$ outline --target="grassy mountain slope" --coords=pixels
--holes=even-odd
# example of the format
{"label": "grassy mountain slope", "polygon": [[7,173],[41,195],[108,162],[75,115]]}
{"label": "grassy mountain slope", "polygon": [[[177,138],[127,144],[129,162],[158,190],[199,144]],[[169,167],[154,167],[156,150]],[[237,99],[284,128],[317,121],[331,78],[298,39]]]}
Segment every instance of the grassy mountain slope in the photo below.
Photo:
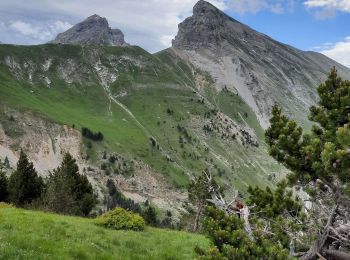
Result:
{"label": "grassy mountain slope", "polygon": [[115,231],[96,226],[91,219],[63,216],[58,215],[12,208],[0,208],[0,259],[115,259],[191,259],[195,256],[194,249],[196,245],[203,247],[209,246],[209,242],[204,236],[191,234],[183,232],[171,231],[152,228],[147,228],[144,232],[124,231]]}
{"label": "grassy mountain slope", "polygon": [[[20,111],[30,110],[50,121],[78,128],[88,127],[94,131],[101,131],[106,139],[101,143],[94,143],[92,148],[83,147],[82,155],[88,154],[90,163],[99,165],[102,152],[106,150],[120,154],[130,160],[141,160],[155,171],[162,174],[176,187],[185,187],[192,176],[208,168],[224,182],[233,184],[244,193],[249,184],[270,185],[275,175],[282,170],[267,154],[262,138],[262,130],[253,112],[237,94],[226,91],[217,91],[212,87],[213,81],[209,76],[195,69],[170,52],[166,51],[152,55],[138,47],[119,48],[115,47],[87,47],[51,44],[36,46],[20,46],[0,45],[0,104],[3,111],[10,108]],[[211,125],[211,131],[202,130],[205,125]]]}

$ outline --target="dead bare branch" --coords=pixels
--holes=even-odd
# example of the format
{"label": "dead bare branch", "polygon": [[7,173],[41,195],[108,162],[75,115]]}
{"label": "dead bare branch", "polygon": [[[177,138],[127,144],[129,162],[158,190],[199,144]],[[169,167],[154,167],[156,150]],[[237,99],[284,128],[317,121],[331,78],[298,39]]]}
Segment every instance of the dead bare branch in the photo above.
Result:
{"label": "dead bare branch", "polygon": [[336,204],[332,209],[329,214],[328,220],[326,225],[323,230],[324,230],[323,234],[321,234],[320,238],[315,241],[315,242],[306,254],[301,257],[302,260],[311,260],[316,259],[316,257],[323,248],[326,241],[329,235],[329,231],[331,226],[333,223],[336,212],[338,208],[338,204]]}
{"label": "dead bare branch", "polygon": [[[212,176],[209,173],[205,172],[204,173],[206,176],[208,183],[208,191],[211,195],[211,199],[206,200],[213,204],[218,208],[222,210],[227,214],[229,215],[234,214],[239,214],[242,218],[244,221],[244,229],[246,232],[248,236],[251,241],[254,241],[253,231],[249,222],[249,217],[250,213],[249,209],[247,205],[243,205],[243,207],[241,208],[236,208],[236,207],[232,205],[239,200],[238,199],[237,195],[232,199],[230,203],[227,203],[220,191],[220,188],[215,187]],[[236,191],[234,194],[238,194]]]}
{"label": "dead bare branch", "polygon": [[324,257],[325,255],[326,259],[330,259],[345,260],[349,260],[350,258],[350,254],[348,253],[337,250],[324,250]]}

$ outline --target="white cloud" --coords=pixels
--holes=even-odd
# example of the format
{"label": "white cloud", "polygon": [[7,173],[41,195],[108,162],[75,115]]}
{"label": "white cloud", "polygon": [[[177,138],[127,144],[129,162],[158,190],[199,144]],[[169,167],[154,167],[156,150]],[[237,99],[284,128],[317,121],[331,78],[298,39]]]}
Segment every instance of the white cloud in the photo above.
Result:
{"label": "white cloud", "polygon": [[304,5],[310,8],[315,8],[319,7],[324,8],[333,8],[341,11],[350,12],[350,1],[348,0],[309,0],[304,2]]}
{"label": "white cloud", "polygon": [[321,8],[320,10],[316,11],[314,15],[317,20],[323,20],[333,18],[336,16],[337,11],[333,8]]}
{"label": "white cloud", "polygon": [[[198,0],[99,0],[97,5],[96,0],[62,0],[58,1],[46,0],[36,1],[38,0],[0,0],[0,20],[4,21],[3,14],[11,14],[13,20],[25,21],[25,18],[31,19],[31,26],[22,26],[11,27],[18,33],[27,33],[28,38],[34,36],[38,29],[32,26],[38,22],[46,24],[52,20],[52,15],[58,20],[63,20],[74,24],[81,21],[92,14],[97,14],[103,17],[106,17],[112,27],[121,29],[124,33],[127,41],[133,44],[139,45],[150,51],[157,51],[170,46],[171,40],[176,34],[178,25],[183,19],[191,15],[193,7]],[[213,4],[222,10],[226,9],[226,0],[208,0]],[[62,32],[65,27],[55,26],[57,32]],[[48,31],[53,33],[55,31],[48,28]],[[40,38],[37,43],[43,42]],[[32,21],[37,18],[39,21]]]}
{"label": "white cloud", "polygon": [[350,12],[350,1],[348,0],[308,0],[304,2],[305,6],[310,9],[316,9],[315,17],[318,19],[327,19],[335,17],[337,12],[339,11],[344,12]]}
{"label": "white cloud", "polygon": [[314,48],[315,50],[319,51],[329,57],[333,59],[341,64],[350,68],[350,37],[346,37],[343,41],[338,42],[334,44],[330,44],[328,43],[321,46],[318,46]]}
{"label": "white cloud", "polygon": [[162,37],[161,35],[160,41],[162,45],[168,47],[166,46],[171,46],[172,40],[175,37],[172,35],[163,35]]}
{"label": "white cloud", "polygon": [[24,35],[29,36],[37,36],[38,32],[38,28],[34,28],[31,24],[23,22],[24,21],[15,21],[10,24],[10,27],[14,29],[16,31]]}
{"label": "white cloud", "polygon": [[[78,5],[81,6],[77,12],[81,17],[86,17],[92,14],[92,12],[96,13],[107,18],[112,27],[116,27],[121,29],[125,33],[126,39],[130,43],[139,45],[151,51],[156,51],[171,46],[171,39],[173,39],[177,32],[178,25],[184,17],[191,15],[192,9],[195,4],[198,0],[119,0],[115,1],[107,0],[100,0],[97,7],[94,0],[85,0],[83,5],[78,1],[62,0],[54,2],[53,6],[63,12],[70,12],[76,9]],[[224,0],[208,0],[213,4],[222,10],[226,8]],[[93,10],[91,6],[95,7]]]}
{"label": "white cloud", "polygon": [[29,22],[25,22],[21,20],[15,20],[17,21],[12,21],[8,23],[8,28],[23,37],[26,37],[43,42],[51,40],[54,36],[63,31],[66,30],[72,26],[70,23],[61,21],[55,21],[33,25],[35,24]]}
{"label": "white cloud", "polygon": [[54,23],[50,25],[51,30],[54,31],[64,31],[72,27],[72,26],[73,25],[68,22],[59,21],[55,21]]}
{"label": "white cloud", "polygon": [[236,13],[243,15],[243,14],[248,13],[254,14],[265,10],[269,11],[273,13],[280,14],[287,12],[290,12],[294,10],[295,1],[293,0],[228,0],[226,5]]}

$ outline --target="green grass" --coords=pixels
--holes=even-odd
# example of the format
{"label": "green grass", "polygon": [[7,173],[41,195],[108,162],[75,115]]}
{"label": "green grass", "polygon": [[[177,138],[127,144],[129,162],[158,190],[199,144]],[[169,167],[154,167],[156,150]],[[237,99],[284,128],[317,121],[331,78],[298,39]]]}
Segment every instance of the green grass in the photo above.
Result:
{"label": "green grass", "polygon": [[124,259],[193,259],[195,255],[194,249],[196,245],[200,246],[205,248],[209,246],[209,242],[204,236],[192,234],[184,232],[165,230],[147,227],[145,231],[141,232],[125,231],[116,231],[103,228],[95,225],[91,219],[78,218],[12,208],[2,208],[0,211],[0,259]]}

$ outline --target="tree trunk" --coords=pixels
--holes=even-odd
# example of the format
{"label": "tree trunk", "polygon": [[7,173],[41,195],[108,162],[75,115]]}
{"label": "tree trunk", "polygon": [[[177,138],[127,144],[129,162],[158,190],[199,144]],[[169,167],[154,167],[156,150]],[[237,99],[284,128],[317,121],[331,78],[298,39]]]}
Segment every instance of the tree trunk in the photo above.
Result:
{"label": "tree trunk", "polygon": [[203,207],[203,203],[199,203],[198,209],[197,212],[195,219],[194,228],[193,227],[193,232],[196,232],[198,230],[199,224],[199,220],[202,213]]}
{"label": "tree trunk", "polygon": [[292,238],[290,243],[289,246],[289,256],[292,257],[294,256],[295,252],[295,240],[296,239]]}
{"label": "tree trunk", "polygon": [[249,215],[250,215],[248,206],[244,206],[240,211],[241,217],[243,214],[244,224],[244,228],[248,236],[251,241],[254,241],[254,238],[252,229],[249,222]]}

